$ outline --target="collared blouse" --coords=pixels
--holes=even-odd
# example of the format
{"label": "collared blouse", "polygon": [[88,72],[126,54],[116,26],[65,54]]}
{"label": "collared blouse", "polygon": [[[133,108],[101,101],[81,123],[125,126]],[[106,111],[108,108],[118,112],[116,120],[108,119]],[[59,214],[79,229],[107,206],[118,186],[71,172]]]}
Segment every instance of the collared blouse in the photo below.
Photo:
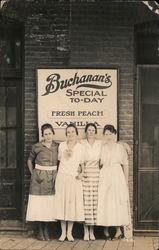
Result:
{"label": "collared blouse", "polygon": [[43,166],[55,166],[57,165],[58,157],[58,143],[57,143],[53,141],[51,147],[49,148],[44,145],[43,142],[41,142],[37,143],[32,146],[32,149],[29,155],[29,158],[27,158],[33,162],[34,160],[36,165],[37,164]]}
{"label": "collared blouse", "polygon": [[80,164],[84,163],[84,149],[82,145],[78,141],[73,148],[69,151],[68,146],[66,141],[65,141],[61,143],[60,144],[59,149],[59,153],[58,158],[60,162],[60,164],[58,172],[63,174],[67,174],[72,176],[76,176],[78,175],[78,171],[79,165]]}
{"label": "collared blouse", "polygon": [[[29,194],[32,195],[54,195],[55,193],[55,182],[57,171],[58,170],[45,170],[45,171],[34,168],[32,172],[30,186],[30,190]],[[40,143],[37,143],[32,146],[32,150],[29,155],[28,159],[32,161],[33,164],[37,164],[43,166],[57,166],[58,158],[58,145],[56,142],[52,142],[52,144],[49,148],[44,145],[43,142],[38,142]]]}

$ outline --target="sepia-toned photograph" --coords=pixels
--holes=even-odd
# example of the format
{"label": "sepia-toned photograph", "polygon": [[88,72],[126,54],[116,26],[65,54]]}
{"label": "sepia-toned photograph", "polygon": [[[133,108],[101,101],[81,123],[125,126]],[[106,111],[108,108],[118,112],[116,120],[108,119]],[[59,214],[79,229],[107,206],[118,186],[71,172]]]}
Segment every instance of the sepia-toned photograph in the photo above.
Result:
{"label": "sepia-toned photograph", "polygon": [[90,249],[101,250],[159,250],[159,1],[119,0],[0,0],[0,250],[12,249],[17,250],[63,250],[67,249],[80,250]]}

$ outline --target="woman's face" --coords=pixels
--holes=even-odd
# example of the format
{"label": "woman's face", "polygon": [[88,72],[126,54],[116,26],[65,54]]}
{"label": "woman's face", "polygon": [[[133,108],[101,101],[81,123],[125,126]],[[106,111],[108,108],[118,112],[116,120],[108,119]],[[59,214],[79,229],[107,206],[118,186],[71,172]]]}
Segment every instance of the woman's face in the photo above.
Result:
{"label": "woman's face", "polygon": [[116,135],[108,130],[106,130],[104,134],[104,140],[108,143],[114,142],[116,139]]}
{"label": "woman's face", "polygon": [[88,139],[95,138],[95,128],[93,126],[89,126],[87,129],[86,134],[86,136]]}
{"label": "woman's face", "polygon": [[67,137],[68,141],[75,141],[77,138],[76,131],[74,127],[71,127],[67,128]]}
{"label": "woman's face", "polygon": [[51,129],[49,127],[47,130],[46,128],[43,132],[43,137],[45,142],[47,143],[51,143],[53,139],[53,133]]}

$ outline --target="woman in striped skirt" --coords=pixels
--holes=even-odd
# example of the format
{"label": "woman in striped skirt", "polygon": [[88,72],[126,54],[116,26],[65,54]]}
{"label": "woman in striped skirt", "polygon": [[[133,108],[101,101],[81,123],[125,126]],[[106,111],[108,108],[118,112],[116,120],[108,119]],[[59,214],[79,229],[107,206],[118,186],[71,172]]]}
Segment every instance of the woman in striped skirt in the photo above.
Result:
{"label": "woman in striped skirt", "polygon": [[81,141],[84,147],[85,153],[85,166],[83,170],[83,184],[84,206],[85,217],[84,232],[84,240],[95,240],[94,231],[94,225],[96,225],[97,213],[98,190],[99,174],[100,169],[99,168],[99,163],[101,148],[101,141],[95,139],[95,135],[97,134],[97,128],[95,124],[93,123],[88,123],[85,128],[86,137],[87,138]]}

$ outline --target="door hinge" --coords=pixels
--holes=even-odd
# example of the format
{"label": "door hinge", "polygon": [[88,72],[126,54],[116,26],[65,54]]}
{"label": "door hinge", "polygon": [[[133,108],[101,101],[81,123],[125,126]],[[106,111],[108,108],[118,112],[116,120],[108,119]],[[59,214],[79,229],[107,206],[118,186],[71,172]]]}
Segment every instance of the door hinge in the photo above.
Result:
{"label": "door hinge", "polygon": [[135,140],[135,145],[138,145],[139,143],[139,141],[137,140]]}
{"label": "door hinge", "polygon": [[134,206],[134,211],[137,211],[138,209],[138,207],[136,206]]}

